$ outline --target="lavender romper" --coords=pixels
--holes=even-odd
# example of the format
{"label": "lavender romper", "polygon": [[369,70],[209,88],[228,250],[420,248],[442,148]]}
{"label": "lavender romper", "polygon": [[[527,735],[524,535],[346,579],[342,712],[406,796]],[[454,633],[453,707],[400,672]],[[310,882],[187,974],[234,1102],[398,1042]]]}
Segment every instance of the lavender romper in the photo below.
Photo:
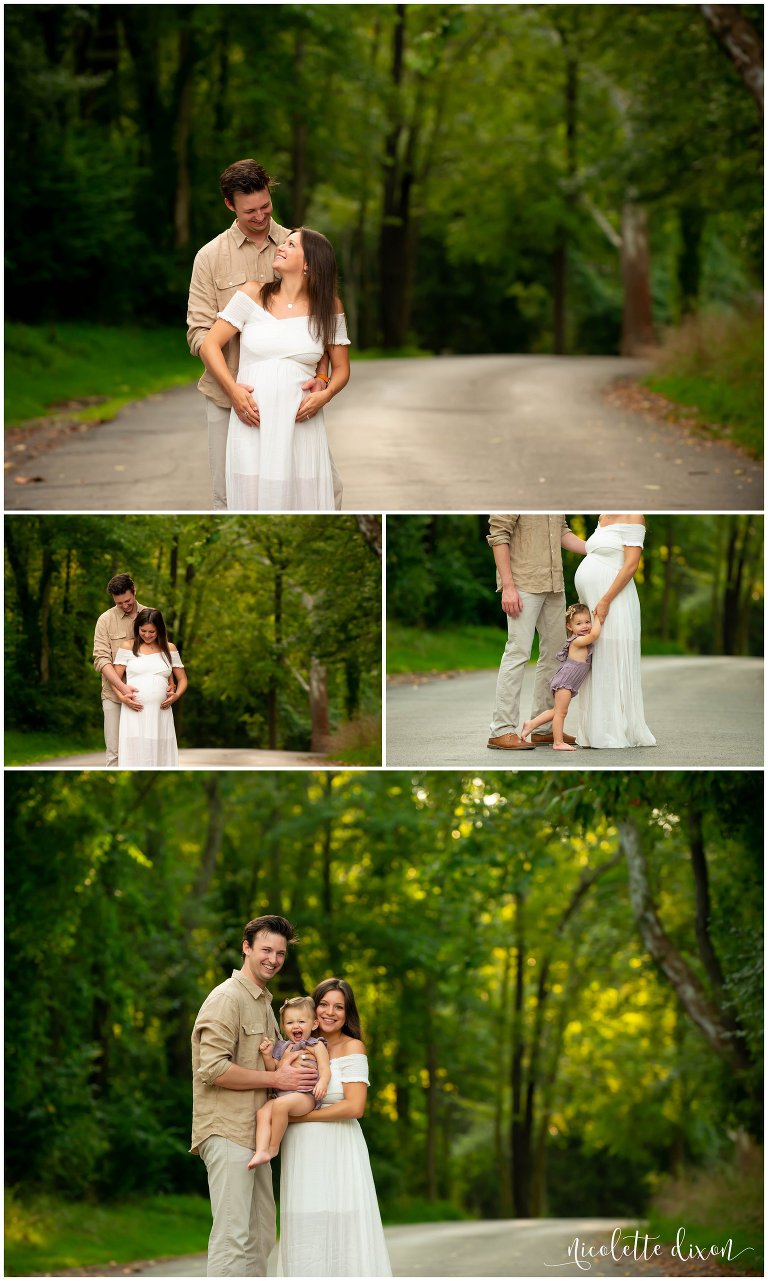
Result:
{"label": "lavender romper", "polygon": [[[287,1050],[299,1050],[308,1046],[314,1046],[321,1043],[327,1045],[326,1039],[310,1036],[297,1043],[284,1040],[277,1040],[272,1051],[273,1060],[279,1061]],[[287,1094],[300,1092],[312,1094],[312,1087],[304,1090],[272,1090],[271,1095],[276,1098]],[[316,1107],[322,1105],[316,1101]]]}
{"label": "lavender romper", "polygon": [[594,643],[589,644],[586,660],[582,662],[568,658],[569,650],[573,637],[567,641],[565,646],[558,652],[556,656],[560,663],[560,667],[552,679],[550,686],[552,693],[559,689],[568,689],[575,696],[589,673],[591,668]]}

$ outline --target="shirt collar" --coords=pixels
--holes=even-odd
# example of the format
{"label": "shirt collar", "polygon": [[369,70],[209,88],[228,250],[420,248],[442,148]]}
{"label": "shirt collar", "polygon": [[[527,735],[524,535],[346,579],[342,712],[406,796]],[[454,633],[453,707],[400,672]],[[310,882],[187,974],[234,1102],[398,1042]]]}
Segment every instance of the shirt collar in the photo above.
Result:
{"label": "shirt collar", "polygon": [[[252,243],[247,236],[243,233],[235,219],[230,229],[230,233],[239,249],[246,243]],[[278,224],[271,217],[267,239],[277,245],[277,236]]]}
{"label": "shirt collar", "polygon": [[232,978],[240,982],[245,989],[255,1001],[263,997],[271,1004],[272,998],[267,988],[262,988],[244,975],[241,969],[235,969],[232,973]]}

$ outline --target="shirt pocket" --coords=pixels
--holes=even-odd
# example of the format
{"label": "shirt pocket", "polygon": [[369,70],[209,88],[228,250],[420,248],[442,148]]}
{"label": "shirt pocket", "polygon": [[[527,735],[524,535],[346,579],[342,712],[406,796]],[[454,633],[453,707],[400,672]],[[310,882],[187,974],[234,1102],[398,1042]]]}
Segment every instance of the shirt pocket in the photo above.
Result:
{"label": "shirt pocket", "polygon": [[215,284],[217,296],[218,310],[223,310],[236,291],[246,283],[248,276],[245,270],[238,269],[215,278]]}
{"label": "shirt pocket", "polygon": [[245,1021],[241,1024],[239,1049],[237,1061],[240,1066],[256,1070],[263,1070],[263,1062],[259,1049],[260,1043],[267,1033],[263,1020],[254,1019]]}

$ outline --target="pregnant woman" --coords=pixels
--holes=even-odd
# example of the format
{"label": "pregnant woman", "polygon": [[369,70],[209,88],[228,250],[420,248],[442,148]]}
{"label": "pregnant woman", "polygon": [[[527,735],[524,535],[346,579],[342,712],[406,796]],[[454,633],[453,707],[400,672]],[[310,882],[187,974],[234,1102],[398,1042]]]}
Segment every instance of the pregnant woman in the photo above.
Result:
{"label": "pregnant woman", "polygon": [[322,1106],[304,1116],[291,1119],[281,1150],[280,1233],[276,1275],[293,1277],[392,1276],[366,1144],[357,1118],[364,1114],[368,1084],[368,1062],[362,1040],[359,1018],[352,990],[346,981],[334,978],[321,982],[312,994],[319,1023],[318,1035],[326,1039],[332,1076]]}
{"label": "pregnant woman", "polygon": [[[182,696],[188,686],[187,676],[175,645],[169,643],[162,613],[158,610],[146,608],[139,612],[134,623],[134,641],[132,650],[120,648],[115,658],[115,670],[128,684],[136,689],[135,699],[142,705],[138,712],[123,704],[120,715],[118,754],[118,768],[134,768],[178,765],[178,753],[171,705]],[[173,672],[176,679],[175,693],[168,695],[169,676]]]}
{"label": "pregnant woman", "polygon": [[[322,408],[349,382],[349,344],[344,317],[336,291],[336,264],[332,247],[323,235],[304,227],[291,233],[275,253],[274,268],[279,278],[263,286],[250,281],[237,291],[210,330],[200,349],[201,357],[232,403],[227,446],[226,480],[228,509],[240,511],[334,510],[333,476]],[[325,349],[329,354],[332,369],[324,391],[304,395],[302,384],[315,377],[315,369]],[[238,331],[241,335],[238,382],[229,373],[222,349]]]}
{"label": "pregnant woman", "polygon": [[656,741],[645,722],[640,671],[640,641],[641,629],[640,606],[634,579],[640,561],[646,531],[644,517],[639,514],[600,515],[597,528],[586,542],[586,554],[575,575],[575,587],[579,597],[596,615],[603,628],[593,654],[591,679],[582,687],[579,698],[579,723],[577,741],[580,746],[595,748],[623,748],[655,745]]}

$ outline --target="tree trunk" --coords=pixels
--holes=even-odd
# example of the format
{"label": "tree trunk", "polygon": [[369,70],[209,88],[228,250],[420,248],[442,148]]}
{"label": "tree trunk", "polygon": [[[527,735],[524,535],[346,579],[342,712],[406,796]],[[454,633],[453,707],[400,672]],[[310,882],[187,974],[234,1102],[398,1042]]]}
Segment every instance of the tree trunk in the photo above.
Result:
{"label": "tree trunk", "polygon": [[314,654],[310,661],[309,691],[311,726],[311,752],[322,753],[327,751],[330,733],[327,680],[327,670],[325,666]]}
{"label": "tree trunk", "polygon": [[755,101],[762,116],[764,95],[763,42],[758,29],[744,16],[738,3],[721,5],[700,5],[701,10],[710,29],[722,49],[734,66],[748,91]]}
{"label": "tree trunk", "polygon": [[525,923],[524,918],[525,896],[517,892],[514,896],[515,906],[515,983],[511,1047],[510,1081],[511,1085],[511,1107],[510,1142],[511,1176],[515,1218],[529,1218],[529,1197],[530,1147],[525,1125],[523,1095],[524,1084],[525,1014]]}
{"label": "tree trunk", "polygon": [[506,1025],[509,1006],[509,993],[512,959],[512,949],[506,946],[502,976],[498,1016],[500,1023],[501,1033],[498,1039],[499,1050],[496,1063],[497,1075],[494,1099],[494,1146],[499,1199],[497,1210],[499,1218],[511,1218],[513,1214],[513,1201],[509,1152],[504,1133],[505,1119],[505,1086],[507,1074],[506,1055],[504,1049],[507,1038],[507,1029]]}
{"label": "tree trunk", "polygon": [[676,948],[662,927],[649,885],[646,859],[639,830],[625,819],[618,824],[621,845],[628,866],[630,903],[644,944],[673,989],[680,1003],[715,1052],[727,1062],[735,1074],[743,1074],[751,1065],[740,1038],[735,1038],[720,1008],[705,992],[699,979]]}
{"label": "tree trunk", "polygon": [[273,605],[274,615],[274,668],[270,676],[267,696],[268,740],[270,749],[277,750],[279,739],[278,710],[278,701],[284,663],[283,615],[284,564],[273,561],[274,573]]}
{"label": "tree trunk", "polygon": [[668,552],[667,557],[663,564],[663,586],[659,620],[659,633],[662,640],[668,640],[670,635],[670,615],[673,596],[674,562],[673,550],[674,534],[674,523],[672,518],[668,517],[665,523],[665,529],[664,542]]}
{"label": "tree trunk", "polygon": [[[558,30],[565,50],[564,115],[565,125],[565,154],[566,188],[565,199],[567,216],[571,214],[575,200],[575,184],[577,168],[576,138],[577,134],[578,64],[573,51],[568,44],[568,34],[561,26]],[[554,349],[556,354],[565,354],[567,350],[568,239],[570,234],[569,217],[559,225],[556,232],[556,245],[553,255],[553,311]]]}
{"label": "tree trunk", "polygon": [[432,975],[428,974],[426,980],[425,1003],[425,1047],[427,1076],[426,1099],[425,1181],[427,1200],[433,1201],[437,1200],[437,1167],[436,1163],[438,1132],[438,1058],[432,1014],[436,1000],[435,985]]}
{"label": "tree trunk", "polygon": [[677,267],[677,273],[681,316],[685,316],[696,312],[698,308],[701,276],[701,258],[703,234],[705,223],[705,213],[699,205],[683,204],[678,210],[681,244]]}
{"label": "tree trunk", "polygon": [[622,323],[621,354],[627,356],[643,355],[655,340],[652,317],[652,306],[650,280],[650,256],[647,211],[628,199],[622,207],[621,266],[624,297]]}
{"label": "tree trunk", "polygon": [[[297,109],[291,112],[291,169],[292,173],[291,186],[291,226],[297,228],[304,225],[307,201],[308,177],[308,123],[303,94],[299,93],[296,97]],[[296,32],[294,47],[293,68],[294,79],[297,86],[301,84],[304,70],[305,46],[303,29]]]}
{"label": "tree trunk", "polygon": [[402,116],[401,94],[404,70],[405,32],[407,4],[395,5],[395,25],[393,33],[391,69],[390,73],[392,105],[390,127],[384,144],[384,182],[379,252],[380,307],[383,346],[390,349],[404,346],[407,338],[411,263],[410,199],[414,176],[409,161],[410,148],[406,144],[406,126]]}

